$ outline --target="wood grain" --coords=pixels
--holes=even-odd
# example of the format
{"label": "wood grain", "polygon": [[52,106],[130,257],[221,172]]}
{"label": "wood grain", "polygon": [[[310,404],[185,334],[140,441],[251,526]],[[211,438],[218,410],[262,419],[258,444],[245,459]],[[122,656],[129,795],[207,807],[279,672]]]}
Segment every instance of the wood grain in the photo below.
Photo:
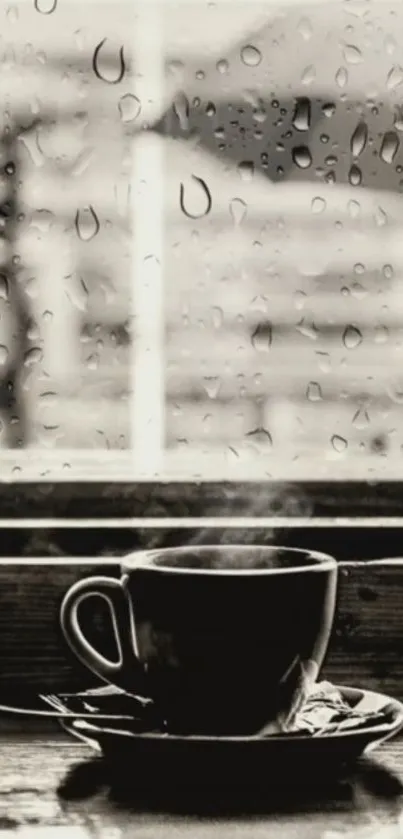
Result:
{"label": "wood grain", "polygon": [[403,485],[401,481],[300,481],[293,483],[282,481],[236,481],[232,482],[214,481],[127,482],[121,481],[82,481],[39,482],[17,481],[0,483],[0,517],[28,518],[35,517],[64,517],[68,518],[121,517],[256,516],[358,516],[403,516]]}
{"label": "wood grain", "polygon": [[[40,737],[26,732],[22,735],[1,735],[0,740],[0,828],[3,839],[48,839],[129,839],[138,834],[144,839],[177,839],[182,836],[198,839],[232,839],[235,831],[238,839],[322,839],[326,837],[350,839],[378,839],[381,835],[393,839],[400,837],[403,797],[403,740],[395,740],[375,753],[374,758],[364,760],[353,770],[339,781],[325,782],[310,790],[304,785],[302,792],[287,790],[282,798],[271,794],[270,778],[266,776],[259,800],[259,808],[255,807],[256,796],[252,796],[252,807],[234,816],[231,808],[220,807],[220,790],[216,791],[218,803],[206,798],[202,808],[196,813],[187,805],[186,795],[182,797],[180,809],[153,810],[146,801],[137,797],[134,771],[131,796],[122,794],[100,760],[95,760],[87,747],[70,742],[61,735]],[[236,811],[235,797],[231,806]]]}
{"label": "wood grain", "polygon": [[[98,559],[59,559],[45,558],[0,560],[0,689],[4,695],[11,692],[66,689],[77,689],[96,684],[96,680],[70,653],[60,630],[58,616],[62,599],[69,586],[78,579],[100,573],[118,577],[120,572],[118,560],[112,558]],[[384,690],[403,699],[403,561],[390,561],[380,565],[365,563],[340,570],[337,612],[324,672],[324,676],[342,683]],[[82,605],[82,622],[89,637],[101,650],[112,655],[115,648],[111,634],[109,612],[102,600],[93,599]]]}

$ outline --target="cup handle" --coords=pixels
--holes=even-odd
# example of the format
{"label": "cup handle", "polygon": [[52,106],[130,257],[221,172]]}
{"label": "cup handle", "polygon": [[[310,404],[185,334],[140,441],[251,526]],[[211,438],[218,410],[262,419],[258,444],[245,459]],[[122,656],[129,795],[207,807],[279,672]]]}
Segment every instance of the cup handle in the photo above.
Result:
{"label": "cup handle", "polygon": [[[60,613],[60,623],[65,638],[70,647],[82,663],[103,680],[126,690],[129,686],[132,690],[137,677],[141,693],[144,675],[141,665],[135,654],[131,639],[132,635],[130,630],[132,624],[129,603],[124,588],[124,576],[121,580],[104,576],[95,576],[77,581],[67,592],[62,602]],[[78,611],[80,604],[90,596],[97,596],[107,600],[110,609],[115,637],[120,659],[115,662],[106,658],[91,645],[85,637],[79,624]]]}

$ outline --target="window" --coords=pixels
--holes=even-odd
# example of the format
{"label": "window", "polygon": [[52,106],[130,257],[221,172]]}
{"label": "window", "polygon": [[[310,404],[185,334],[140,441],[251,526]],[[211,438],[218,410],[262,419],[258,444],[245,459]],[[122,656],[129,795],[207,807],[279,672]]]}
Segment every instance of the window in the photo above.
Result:
{"label": "window", "polygon": [[385,480],[399,478],[403,454],[401,280],[402,113],[403,55],[396,35],[403,13],[398,3],[336,2],[243,3],[224,1],[67,3],[38,0],[34,4],[10,3],[1,10],[4,46],[2,82],[7,93],[2,128],[3,273],[0,288],[0,363],[4,372],[0,461],[5,475],[40,479],[121,478],[127,480]]}

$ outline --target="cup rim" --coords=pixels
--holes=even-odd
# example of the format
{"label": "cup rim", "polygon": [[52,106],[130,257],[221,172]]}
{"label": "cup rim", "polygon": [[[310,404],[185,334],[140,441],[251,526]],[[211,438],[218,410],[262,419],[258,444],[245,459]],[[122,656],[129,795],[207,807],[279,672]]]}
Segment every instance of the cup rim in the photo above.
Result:
{"label": "cup rim", "polygon": [[[303,573],[330,570],[337,568],[337,560],[330,555],[319,551],[302,548],[296,548],[287,546],[258,544],[250,545],[222,545],[214,543],[194,546],[190,545],[143,550],[131,552],[122,558],[121,569],[125,573],[140,569],[163,574],[211,576],[264,576]],[[260,550],[286,551],[291,554],[304,555],[307,559],[307,563],[288,567],[270,568],[198,568],[182,566],[157,565],[152,562],[153,558],[162,554],[175,555],[185,553],[190,550],[202,553],[208,550],[223,550],[225,549],[237,552],[243,550],[253,552]]]}

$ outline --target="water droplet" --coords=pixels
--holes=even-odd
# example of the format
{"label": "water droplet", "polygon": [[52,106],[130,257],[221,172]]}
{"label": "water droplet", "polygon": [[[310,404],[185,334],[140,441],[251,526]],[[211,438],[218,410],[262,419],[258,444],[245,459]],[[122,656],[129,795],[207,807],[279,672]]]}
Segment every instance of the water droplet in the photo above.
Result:
{"label": "water droplet", "polygon": [[387,384],[386,388],[388,395],[392,401],[398,404],[403,404],[403,385],[400,381],[394,381]]}
{"label": "water droplet", "polygon": [[237,198],[233,198],[230,203],[229,207],[231,216],[235,225],[240,225],[244,219],[246,215],[247,211],[247,206],[245,202],[241,199]]}
{"label": "water droplet", "polygon": [[39,347],[33,347],[26,352],[24,356],[24,366],[29,367],[41,361],[43,357],[43,350]]}
{"label": "water droplet", "polygon": [[141,104],[139,99],[134,94],[127,93],[121,97],[118,103],[118,108],[121,119],[123,123],[128,123],[134,121],[139,115],[141,111]]}
{"label": "water droplet", "polygon": [[4,366],[7,362],[9,354],[8,348],[4,345],[0,345],[0,366]]}
{"label": "water droplet", "polygon": [[362,174],[361,170],[357,165],[353,164],[350,169],[348,175],[349,181],[352,186],[357,186],[361,185],[362,179]]}
{"label": "water droplet", "polygon": [[321,387],[319,383],[315,381],[309,381],[306,392],[306,397],[309,401],[314,402],[321,401],[323,397],[322,395],[322,391]]}
{"label": "water droplet", "polygon": [[351,65],[362,64],[363,58],[362,54],[359,48],[355,46],[347,43],[344,47],[343,52],[344,58],[346,62]]}
{"label": "water droplet", "polygon": [[359,217],[361,212],[361,208],[360,203],[354,200],[350,200],[347,205],[347,207],[350,217],[354,219],[355,218]]}
{"label": "water droplet", "polygon": [[126,67],[125,63],[123,46],[120,47],[117,55],[111,63],[110,56],[104,46],[108,39],[104,38],[95,48],[92,61],[93,70],[96,76],[102,81],[112,84],[117,84],[121,82],[125,74]]}
{"label": "water droplet", "polygon": [[259,65],[262,59],[262,55],[259,49],[254,46],[249,44],[241,49],[241,59],[243,63],[247,66],[255,66]]}
{"label": "water droplet", "polygon": [[331,118],[334,114],[336,110],[336,106],[335,103],[329,102],[325,103],[324,103],[322,107],[322,111],[327,118]]}
{"label": "water droplet", "polygon": [[90,205],[82,209],[77,210],[75,221],[75,225],[78,236],[82,241],[87,242],[94,238],[98,233],[100,229],[100,224],[97,216],[92,206]]}
{"label": "water droplet", "polygon": [[220,377],[216,376],[212,376],[208,377],[204,377],[203,381],[206,392],[209,398],[213,399],[217,398],[221,385]]}
{"label": "water droplet", "polygon": [[10,6],[7,10],[7,20],[12,24],[16,23],[18,21],[19,17],[19,10],[17,6]]}
{"label": "water droplet", "polygon": [[352,425],[358,430],[363,430],[367,428],[370,424],[370,418],[367,409],[361,406],[355,413],[352,420]]}
{"label": "water droplet", "polygon": [[334,434],[331,438],[331,444],[333,448],[336,452],[341,453],[347,449],[348,443],[346,439],[340,435]]}
{"label": "water droplet", "polygon": [[45,392],[41,393],[39,398],[41,407],[46,408],[52,408],[56,406],[58,396],[56,392],[50,391]]}
{"label": "water droplet", "polygon": [[395,109],[394,116],[394,125],[395,129],[399,131],[403,131],[403,109],[399,106]]}
{"label": "water droplet", "polygon": [[268,352],[272,344],[272,323],[268,321],[258,324],[251,337],[251,342],[254,349],[259,352]]}
{"label": "water droplet", "polygon": [[357,348],[361,343],[363,339],[362,335],[359,329],[352,325],[348,325],[344,331],[342,340],[345,347],[350,350]]}
{"label": "water droplet", "polygon": [[52,212],[45,209],[41,209],[34,212],[30,226],[38,229],[41,234],[45,234],[49,233],[54,221],[54,216]]}
{"label": "water droplet", "polygon": [[394,275],[393,265],[387,264],[383,266],[382,270],[383,276],[387,279],[392,279]]}
{"label": "water droplet", "polygon": [[318,362],[319,369],[324,373],[329,373],[331,369],[331,358],[329,353],[321,351],[316,351],[316,354]]}
{"label": "water droplet", "polygon": [[273,443],[272,436],[268,430],[262,427],[258,427],[246,433],[246,437],[247,437],[257,443],[272,447]]}
{"label": "water droplet", "polygon": [[317,214],[319,214],[325,211],[327,205],[325,200],[321,197],[315,197],[312,201],[311,205],[311,209],[312,213]]}
{"label": "water droplet", "polygon": [[315,65],[308,65],[304,70],[301,77],[301,82],[306,85],[308,85],[312,84],[316,77],[316,70],[314,66]]}
{"label": "water droplet", "polygon": [[390,164],[392,163],[395,157],[400,145],[400,141],[396,132],[392,131],[387,131],[384,135],[381,146],[380,153],[380,157],[385,163]]}
{"label": "water droplet", "polygon": [[7,162],[4,168],[5,173],[9,176],[11,176],[15,175],[16,169],[15,163],[11,161]]}
{"label": "water droplet", "polygon": [[375,343],[379,344],[383,344],[387,342],[389,337],[389,332],[386,326],[380,324],[375,327],[374,339]]}
{"label": "water droplet", "polygon": [[387,80],[386,84],[388,89],[391,90],[395,89],[402,84],[403,80],[403,68],[397,65],[390,70],[387,76]]}
{"label": "water droplet", "polygon": [[225,74],[228,72],[229,68],[229,64],[227,60],[225,59],[221,59],[216,63],[216,67],[217,71],[221,74]]}
{"label": "water droplet", "polygon": [[216,108],[213,102],[212,103],[211,101],[207,103],[205,110],[206,115],[210,117],[212,117],[216,115]]}
{"label": "water droplet", "polygon": [[221,328],[223,324],[224,316],[223,310],[220,307],[214,306],[211,311],[213,327],[217,329]]}
{"label": "water droplet", "polygon": [[353,157],[358,158],[365,148],[367,143],[368,137],[368,128],[365,122],[359,122],[351,137],[350,146]]}
{"label": "water droplet", "polygon": [[[206,183],[202,178],[192,174],[191,177],[196,185],[196,204],[198,204],[201,198],[204,206],[198,212],[194,213],[190,212],[185,206],[185,186],[181,181],[180,185],[180,207],[185,216],[192,219],[198,219],[208,215],[212,206],[212,200],[210,192]],[[195,193],[193,188],[191,201],[193,202]],[[187,189],[188,192],[189,187]]]}
{"label": "water droplet", "polygon": [[342,67],[340,67],[337,72],[335,78],[336,83],[339,88],[343,88],[347,85],[348,79],[348,72],[346,68]]}
{"label": "water droplet", "polygon": [[388,35],[385,37],[384,44],[385,50],[388,55],[392,55],[395,51],[397,44],[395,40],[392,35]]}
{"label": "water droplet", "polygon": [[292,124],[295,129],[299,131],[305,131],[309,130],[311,122],[311,103],[309,98],[306,97],[297,99],[292,119]]}
{"label": "water droplet", "polygon": [[254,165],[253,161],[243,161],[239,163],[237,168],[242,180],[247,182],[252,180],[254,173]]}
{"label": "water droplet", "polygon": [[297,30],[303,39],[307,41],[312,37],[313,31],[311,21],[306,17],[302,17],[299,22],[297,26]]}
{"label": "water droplet", "polygon": [[306,169],[310,167],[312,163],[312,158],[310,150],[307,146],[300,146],[292,148],[292,158],[294,163],[301,169]]}
{"label": "water droplet", "polygon": [[58,0],[34,0],[34,8],[40,13],[45,15],[49,15],[53,13],[56,9]]}
{"label": "water droplet", "polygon": [[177,94],[174,101],[173,105],[173,109],[178,119],[181,130],[184,131],[188,130],[189,126],[189,114],[190,108],[188,99],[185,94],[182,92]]}
{"label": "water droplet", "polygon": [[378,206],[375,212],[374,217],[377,226],[380,227],[385,226],[388,222],[388,218],[386,213],[382,207]]}
{"label": "water droplet", "polygon": [[9,285],[7,276],[3,273],[0,273],[0,299],[7,301],[9,297]]}

